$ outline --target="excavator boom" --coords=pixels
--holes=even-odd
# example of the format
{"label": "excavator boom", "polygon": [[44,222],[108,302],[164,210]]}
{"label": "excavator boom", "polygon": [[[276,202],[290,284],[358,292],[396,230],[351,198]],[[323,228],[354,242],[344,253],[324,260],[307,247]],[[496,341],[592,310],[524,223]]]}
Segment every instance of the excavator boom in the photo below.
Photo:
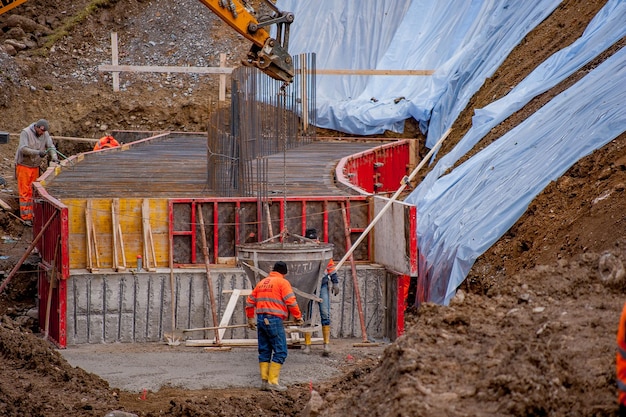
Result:
{"label": "excavator boom", "polygon": [[25,2],[28,0],[0,0],[0,14],[2,14]]}
{"label": "excavator boom", "polygon": [[[292,57],[288,54],[289,26],[294,21],[294,14],[281,11],[269,0],[264,1],[272,10],[272,15],[257,18],[255,11],[243,0],[199,0],[230,26],[253,44],[243,64],[249,66],[255,66],[273,78],[289,83],[293,80],[294,72]],[[272,38],[265,26],[276,25],[276,39]]]}

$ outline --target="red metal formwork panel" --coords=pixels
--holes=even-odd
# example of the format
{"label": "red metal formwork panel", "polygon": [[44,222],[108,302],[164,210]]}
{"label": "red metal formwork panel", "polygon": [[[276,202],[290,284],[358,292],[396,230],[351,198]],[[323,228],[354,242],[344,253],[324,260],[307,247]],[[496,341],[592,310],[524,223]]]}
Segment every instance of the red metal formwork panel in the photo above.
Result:
{"label": "red metal formwork panel", "polygon": [[[289,232],[304,235],[305,228],[314,227],[319,231],[321,240],[335,244],[335,258],[341,257],[345,252],[345,226],[342,220],[342,206],[347,209],[351,239],[355,241],[371,219],[370,207],[367,196],[336,196],[326,197],[311,196],[307,197],[272,198],[262,202],[256,198],[225,197],[198,199],[169,199],[170,235],[173,241],[173,262],[175,267],[188,267],[204,264],[202,253],[202,231],[199,225],[198,211],[202,209],[210,261],[214,264],[227,264],[235,258],[237,244],[259,242],[266,240],[270,234],[277,235],[286,228]],[[370,261],[371,254],[370,245],[366,240],[354,254],[357,261]],[[267,221],[268,215],[271,221]]]}
{"label": "red metal formwork panel", "polygon": [[40,330],[53,342],[61,348],[65,348],[67,343],[66,326],[67,307],[66,302],[66,281],[69,276],[68,213],[68,208],[60,202],[49,195],[39,184],[35,182],[33,197],[37,199],[38,203],[34,205],[33,237],[41,258],[38,283],[39,319]]}
{"label": "red metal formwork panel", "polygon": [[410,143],[407,139],[380,146],[351,156],[343,159],[336,170],[340,172],[350,184],[366,193],[386,193],[396,191],[401,185],[402,178],[408,174],[410,159]]}

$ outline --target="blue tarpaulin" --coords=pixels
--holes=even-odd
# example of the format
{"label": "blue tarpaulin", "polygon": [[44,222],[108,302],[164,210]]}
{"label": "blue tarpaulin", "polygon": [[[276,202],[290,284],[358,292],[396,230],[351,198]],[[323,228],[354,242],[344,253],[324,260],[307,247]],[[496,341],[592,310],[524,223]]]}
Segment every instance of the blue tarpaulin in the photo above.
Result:
{"label": "blue tarpaulin", "polygon": [[457,287],[463,282],[475,260],[502,236],[523,214],[532,200],[552,181],[556,179],[580,159],[609,142],[626,130],[626,110],[619,100],[626,96],[625,51],[621,51],[569,89],[554,99],[529,119],[447,175],[441,176],[496,125],[521,108],[534,97],[554,86],[626,35],[626,1],[610,0],[592,21],[579,40],[550,57],[506,96],[482,109],[476,111],[471,128],[453,150],[443,157],[406,201],[418,206],[418,239],[424,261],[420,268],[428,277],[430,300],[447,304]]}
{"label": "blue tarpaulin", "polygon": [[317,69],[350,69],[435,70],[434,74],[427,76],[349,76],[319,75],[317,81],[317,126],[358,135],[380,134],[388,130],[402,133],[405,120],[414,117],[428,136],[427,146],[433,146],[441,132],[446,130],[473,95],[519,42],[558,6],[559,0],[536,0],[531,2],[512,0],[452,0],[444,2],[432,0],[333,1],[329,0],[282,0],[277,3],[279,9],[293,11],[295,19],[291,26],[289,49],[291,54],[316,52]]}
{"label": "blue tarpaulin", "polygon": [[[477,258],[502,236],[523,214],[532,200],[549,184],[579,160],[626,131],[626,51],[620,50],[570,88],[553,99],[531,117],[447,174],[443,175],[495,126],[535,97],[551,88],[592,60],[626,34],[626,1],[609,0],[577,41],[550,57],[505,97],[476,111],[471,128],[454,149],[440,160],[429,175],[405,201],[418,206],[418,240],[422,257],[419,274],[427,274],[429,301],[447,304]],[[465,107],[473,95],[519,42],[559,5],[559,1],[438,1],[414,0],[365,2],[314,0],[281,0],[278,7],[295,12],[290,45],[290,53],[317,52],[317,69],[358,69],[435,70],[432,76],[347,76],[319,75],[317,84],[318,126],[360,135],[378,134],[388,130],[401,132],[404,120],[411,117],[416,119],[427,136],[427,147],[432,147]]]}

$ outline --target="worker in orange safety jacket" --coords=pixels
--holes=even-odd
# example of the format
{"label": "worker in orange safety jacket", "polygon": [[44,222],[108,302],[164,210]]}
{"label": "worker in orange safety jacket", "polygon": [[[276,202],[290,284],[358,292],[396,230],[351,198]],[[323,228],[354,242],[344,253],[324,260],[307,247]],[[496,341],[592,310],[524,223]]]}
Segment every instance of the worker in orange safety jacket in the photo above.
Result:
{"label": "worker in orange safety jacket", "polygon": [[94,147],[93,151],[96,151],[102,149],[110,148],[120,146],[119,142],[112,136],[108,135],[107,136],[101,137]]}
{"label": "worker in orange safety jacket", "polygon": [[[303,325],[302,315],[291,285],[285,276],[289,271],[285,262],[279,261],[274,264],[273,269],[266,278],[257,283],[251,294],[247,297],[245,309],[249,328],[253,330],[258,330],[258,357],[262,383],[261,390],[286,391],[287,387],[279,384],[279,377],[281,368],[287,356],[287,342],[283,321],[291,314],[295,319],[297,325]],[[256,321],[254,316],[256,310]]]}
{"label": "worker in orange safety jacket", "polygon": [[15,174],[17,181],[19,196],[20,217],[27,226],[32,226],[33,214],[33,196],[32,184],[40,176],[40,166],[43,160],[46,156],[50,157],[50,161],[51,165],[58,164],[59,160],[57,155],[56,148],[49,133],[49,125],[48,121],[44,119],[40,119],[21,131],[18,148],[15,157]]}
{"label": "worker in orange safety jacket", "polygon": [[618,389],[619,417],[626,417],[626,304],[625,302],[621,315],[617,335],[616,373],[616,377]]}
{"label": "worker in orange safety jacket", "polygon": [[[340,293],[339,284],[339,278],[336,271],[333,259],[331,258],[328,264],[320,286],[320,297],[322,301],[318,303],[322,327],[323,345],[323,349],[322,356],[330,356],[330,351],[331,316],[330,314],[330,293],[336,296]],[[304,332],[304,340],[303,353],[307,354],[311,353],[312,336],[311,332]],[[316,228],[308,228],[305,232],[305,237],[319,243],[319,241]]]}

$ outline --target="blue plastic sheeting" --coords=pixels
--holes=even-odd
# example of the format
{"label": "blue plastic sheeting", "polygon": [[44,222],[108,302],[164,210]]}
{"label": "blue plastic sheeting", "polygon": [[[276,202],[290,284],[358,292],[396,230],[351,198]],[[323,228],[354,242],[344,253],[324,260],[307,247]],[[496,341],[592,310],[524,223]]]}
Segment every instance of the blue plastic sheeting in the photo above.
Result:
{"label": "blue plastic sheeting", "polygon": [[490,104],[484,108],[476,110],[472,122],[472,126],[451,152],[447,153],[428,174],[416,191],[415,201],[420,201],[420,196],[433,186],[434,182],[477,144],[489,131],[525,105],[532,99],[553,87],[595,58],[613,44],[626,35],[626,2],[622,0],[609,0],[590,23],[581,37],[571,45],[554,54],[540,65],[525,79],[504,97]]}
{"label": "blue plastic sheeting", "polygon": [[520,1],[516,0],[451,0],[444,2],[433,0],[382,0],[374,1],[348,0],[339,2],[332,0],[278,0],[277,7],[294,12],[295,19],[291,27],[289,49],[291,54],[316,52],[318,69],[436,70],[433,76],[350,76],[318,75],[317,86],[317,126],[359,135],[381,134],[386,130],[402,133],[405,120],[412,117],[419,121],[424,133],[428,127],[427,146],[432,146],[441,133],[453,122],[472,96],[526,34],[549,15],[561,1],[555,0]]}
{"label": "blue plastic sheeting", "polygon": [[418,233],[421,253],[426,261],[420,268],[420,274],[426,273],[427,291],[430,301],[446,305],[469,272],[475,260],[503,235],[522,215],[535,197],[552,181],[557,179],[579,160],[626,131],[626,107],[623,102],[626,95],[626,48],[622,48],[576,84],[553,99],[531,117],[445,176],[439,179],[417,202],[412,194],[406,201],[418,206]]}

